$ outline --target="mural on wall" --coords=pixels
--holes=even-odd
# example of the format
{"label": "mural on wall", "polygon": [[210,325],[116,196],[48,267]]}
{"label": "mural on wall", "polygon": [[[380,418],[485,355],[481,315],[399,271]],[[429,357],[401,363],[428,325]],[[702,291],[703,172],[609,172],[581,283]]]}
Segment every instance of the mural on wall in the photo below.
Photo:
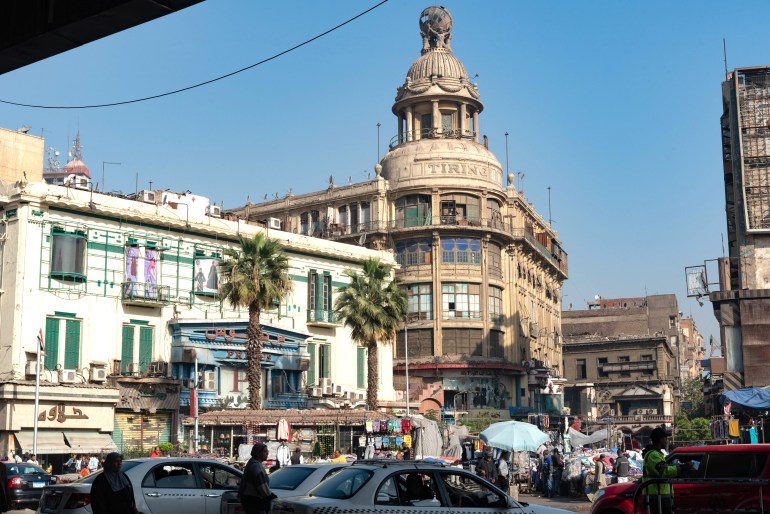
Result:
{"label": "mural on wall", "polygon": [[158,293],[157,282],[157,272],[158,250],[136,246],[127,246],[125,249],[125,273],[124,296],[133,297],[157,298]]}
{"label": "mural on wall", "polygon": [[210,258],[195,259],[195,274],[194,281],[196,293],[218,293],[218,260]]}
{"label": "mural on wall", "polygon": [[444,377],[444,391],[456,391],[456,395],[462,392],[468,392],[468,408],[479,409],[507,409],[509,405],[511,396],[505,384],[495,377]]}

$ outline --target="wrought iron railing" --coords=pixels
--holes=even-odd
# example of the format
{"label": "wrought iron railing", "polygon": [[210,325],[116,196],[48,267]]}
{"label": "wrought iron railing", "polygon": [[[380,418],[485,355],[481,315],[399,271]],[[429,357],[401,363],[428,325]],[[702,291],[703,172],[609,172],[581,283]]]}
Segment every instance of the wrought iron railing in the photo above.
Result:
{"label": "wrought iron railing", "polygon": [[151,303],[161,303],[163,304],[170,303],[170,286],[163,286],[147,282],[135,282],[131,281],[122,283],[122,300]]}
{"label": "wrought iron railing", "polygon": [[406,131],[392,137],[389,144],[389,148],[392,149],[402,144],[415,141],[422,139],[454,139],[475,140],[476,136],[475,132],[468,129],[463,131],[459,129],[452,129],[448,131],[443,131],[433,128],[428,128],[415,131]]}
{"label": "wrought iron railing", "polygon": [[307,322],[310,323],[316,322],[317,323],[321,323],[340,324],[339,317],[333,310],[313,309],[307,309]]}

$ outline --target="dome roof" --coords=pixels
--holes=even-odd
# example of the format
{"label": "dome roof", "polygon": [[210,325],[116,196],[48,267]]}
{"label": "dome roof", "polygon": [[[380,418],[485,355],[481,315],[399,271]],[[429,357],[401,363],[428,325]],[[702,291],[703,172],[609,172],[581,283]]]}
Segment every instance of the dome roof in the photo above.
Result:
{"label": "dome roof", "polygon": [[451,78],[460,79],[467,78],[467,72],[462,63],[449,50],[441,49],[435,49],[422,54],[412,65],[407,74],[407,80],[416,81],[423,79],[429,79],[434,76],[441,78]]}
{"label": "dome roof", "polygon": [[80,160],[75,159],[71,161],[64,166],[64,171],[67,173],[77,174],[84,175],[90,178],[90,174],[89,170],[85,164]]}

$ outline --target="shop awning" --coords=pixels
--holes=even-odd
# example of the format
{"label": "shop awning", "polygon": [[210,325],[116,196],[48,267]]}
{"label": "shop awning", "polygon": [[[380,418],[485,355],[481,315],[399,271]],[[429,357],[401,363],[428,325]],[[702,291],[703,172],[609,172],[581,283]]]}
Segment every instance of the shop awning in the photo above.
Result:
{"label": "shop awning", "polygon": [[745,388],[743,389],[732,390],[723,392],[721,396],[721,403],[725,404],[727,400],[745,407],[756,409],[766,409],[770,408],[770,389],[760,388]]}
{"label": "shop awning", "polygon": [[110,435],[96,432],[80,431],[66,431],[64,436],[71,449],[69,450],[73,453],[100,453],[117,451],[117,448]]}
{"label": "shop awning", "polygon": [[[37,439],[37,455],[50,454],[68,454],[72,452],[72,449],[66,445],[62,431],[38,430]],[[13,433],[21,449],[22,453],[26,452],[33,453],[33,430],[26,430]]]}

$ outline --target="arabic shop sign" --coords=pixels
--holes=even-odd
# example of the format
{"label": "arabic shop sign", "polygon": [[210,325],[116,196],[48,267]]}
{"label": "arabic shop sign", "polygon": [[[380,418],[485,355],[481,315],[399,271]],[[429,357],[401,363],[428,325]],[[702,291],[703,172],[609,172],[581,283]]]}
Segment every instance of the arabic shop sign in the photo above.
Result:
{"label": "arabic shop sign", "polygon": [[[221,329],[207,330],[205,332],[205,338],[210,341],[214,341],[218,338],[223,338],[226,342],[231,342],[236,339],[240,339],[244,342],[248,340],[248,334],[235,332],[232,328],[228,330]],[[259,335],[259,340],[263,343],[275,343],[279,344],[288,342],[292,344],[296,342],[291,340],[287,341],[285,336],[280,334],[276,335],[271,339],[270,335],[264,331]]]}
{"label": "arabic shop sign", "polygon": [[[213,353],[214,358],[220,361],[225,361],[246,362],[247,358],[247,352],[238,350],[215,350]],[[266,363],[275,361],[279,356],[263,352],[261,356],[261,362]]]}
{"label": "arabic shop sign", "polygon": [[71,415],[66,413],[66,404],[62,402],[56,405],[47,411],[44,410],[39,413],[38,417],[38,421],[56,421],[59,423],[63,423],[68,420],[73,419],[90,419],[87,415],[83,414],[82,410],[74,407],[73,406]]}

